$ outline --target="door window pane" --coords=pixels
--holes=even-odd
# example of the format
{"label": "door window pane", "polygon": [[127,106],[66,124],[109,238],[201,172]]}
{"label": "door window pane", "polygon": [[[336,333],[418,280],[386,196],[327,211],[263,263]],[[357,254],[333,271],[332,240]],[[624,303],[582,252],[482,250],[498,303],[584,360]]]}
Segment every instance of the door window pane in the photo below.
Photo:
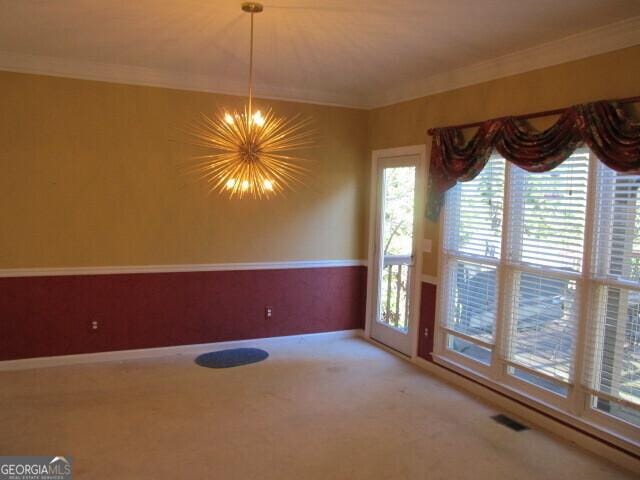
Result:
{"label": "door window pane", "polygon": [[380,299],[379,310],[377,318],[378,322],[400,330],[406,332],[408,328],[409,316],[410,280],[413,266],[412,252],[413,248],[415,174],[415,166],[408,167],[389,167],[383,169],[382,226],[382,261],[380,281]]}
{"label": "door window pane", "polygon": [[384,169],[383,183],[383,212],[384,216],[382,242],[382,250],[384,255],[410,255],[412,251],[414,213],[415,167],[396,167]]}

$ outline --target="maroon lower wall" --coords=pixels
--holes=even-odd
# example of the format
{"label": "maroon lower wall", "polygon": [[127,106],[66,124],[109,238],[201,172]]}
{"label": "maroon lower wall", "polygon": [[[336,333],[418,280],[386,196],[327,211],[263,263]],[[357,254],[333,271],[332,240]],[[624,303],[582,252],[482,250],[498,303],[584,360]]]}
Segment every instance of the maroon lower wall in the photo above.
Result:
{"label": "maroon lower wall", "polygon": [[[318,268],[267,270],[129,274],[0,278],[0,360],[192,344],[363,328],[365,315],[366,267]],[[273,318],[265,319],[265,306],[273,307]],[[99,322],[99,329],[92,332],[90,323],[95,320]]]}
{"label": "maroon lower wall", "polygon": [[[422,282],[421,291],[421,296],[419,328],[418,356],[428,361],[432,361],[432,355],[434,344],[434,333],[436,309],[436,295],[437,287],[431,283]],[[427,335],[424,334],[426,330]]]}

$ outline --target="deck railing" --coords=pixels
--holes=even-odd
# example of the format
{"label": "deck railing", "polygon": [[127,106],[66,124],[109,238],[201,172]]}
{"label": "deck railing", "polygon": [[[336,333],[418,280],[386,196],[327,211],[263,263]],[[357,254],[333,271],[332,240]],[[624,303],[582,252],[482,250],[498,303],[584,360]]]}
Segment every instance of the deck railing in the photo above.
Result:
{"label": "deck railing", "polygon": [[410,281],[413,264],[413,258],[409,255],[384,255],[381,291],[381,322],[402,330],[406,330],[408,326]]}

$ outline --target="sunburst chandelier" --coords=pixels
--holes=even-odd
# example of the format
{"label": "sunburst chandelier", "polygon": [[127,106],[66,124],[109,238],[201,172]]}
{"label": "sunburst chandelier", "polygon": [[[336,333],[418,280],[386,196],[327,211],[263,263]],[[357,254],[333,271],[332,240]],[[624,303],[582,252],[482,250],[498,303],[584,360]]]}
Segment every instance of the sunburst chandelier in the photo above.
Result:
{"label": "sunburst chandelier", "polygon": [[264,7],[259,3],[246,2],[242,4],[242,10],[251,15],[248,97],[248,103],[242,112],[221,109],[213,119],[203,114],[200,122],[193,127],[191,134],[197,139],[194,143],[208,149],[210,153],[198,157],[196,169],[210,184],[213,191],[240,198],[247,196],[258,198],[268,197],[290,188],[295,184],[300,182],[307,170],[302,164],[304,159],[296,156],[291,152],[312,146],[314,134],[310,129],[310,119],[298,115],[288,118],[276,116],[269,108],[264,114],[259,110],[253,111],[253,62],[254,14],[262,12]]}

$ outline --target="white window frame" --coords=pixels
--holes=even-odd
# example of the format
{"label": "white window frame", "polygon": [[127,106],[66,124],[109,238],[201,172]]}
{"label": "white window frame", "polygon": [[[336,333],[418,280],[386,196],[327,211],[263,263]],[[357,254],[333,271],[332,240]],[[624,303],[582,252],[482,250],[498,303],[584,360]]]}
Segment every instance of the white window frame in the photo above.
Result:
{"label": "white window frame", "polygon": [[[599,168],[594,168],[594,173],[590,177],[589,190],[594,193],[588,196],[593,198],[593,205],[588,230],[591,234],[590,243],[585,245],[585,255],[584,259],[591,271],[584,272],[587,277],[588,289],[585,293],[586,298],[584,307],[586,312],[583,329],[585,335],[596,330],[596,324],[601,315],[594,313],[594,302],[590,301],[593,296],[600,292],[602,288],[611,287],[640,292],[640,286],[635,282],[620,280],[598,274],[601,270],[600,266],[596,266],[596,261],[601,262],[605,261],[603,257],[596,258],[594,249],[595,241],[594,235],[597,216],[596,211],[596,205],[600,200],[600,193],[598,189],[598,184],[603,171],[595,154],[591,153],[591,161],[598,164]],[[580,404],[579,414],[590,422],[604,427],[612,431],[621,432],[626,438],[638,438],[640,428],[634,426],[613,416],[594,408],[591,404],[594,395],[604,398],[602,394],[598,394],[583,384],[588,383],[586,378],[580,385],[580,398],[575,401]],[[584,356],[586,352],[586,343],[583,339],[581,344]],[[607,229],[613,229],[610,217],[607,222]],[[582,367],[587,366],[583,356]],[[585,377],[584,370],[581,377]],[[610,399],[615,403],[615,399]],[[604,307],[601,303],[600,308]]]}
{"label": "white window frame", "polygon": [[[515,166],[505,160],[505,189],[504,193],[501,254],[499,260],[464,255],[447,252],[444,245],[447,231],[447,201],[443,207],[439,221],[441,236],[439,247],[439,286],[436,303],[436,315],[433,358],[435,362],[460,373],[505,394],[613,443],[635,450],[640,449],[639,428],[591,407],[592,392],[586,385],[586,366],[588,362],[585,339],[598,317],[592,313],[593,303],[590,299],[601,286],[620,287],[640,292],[640,286],[634,283],[599,277],[593,273],[596,210],[599,201],[598,180],[602,172],[601,161],[590,151],[582,267],[581,271],[574,273],[557,273],[558,277],[576,281],[576,295],[575,302],[577,326],[573,356],[573,370],[567,388],[567,396],[563,397],[535,386],[508,373],[508,364],[504,357],[507,323],[511,317],[510,302],[505,301],[509,289],[500,286],[510,286],[514,272],[528,269],[507,259],[509,253],[508,240],[511,210],[520,206],[513,204],[511,191]],[[444,266],[455,259],[496,266],[497,311],[490,367],[447,349],[447,330],[444,321],[448,308],[451,283],[445,276],[454,270]],[[458,337],[478,343],[476,339],[464,338],[457,332]]]}

